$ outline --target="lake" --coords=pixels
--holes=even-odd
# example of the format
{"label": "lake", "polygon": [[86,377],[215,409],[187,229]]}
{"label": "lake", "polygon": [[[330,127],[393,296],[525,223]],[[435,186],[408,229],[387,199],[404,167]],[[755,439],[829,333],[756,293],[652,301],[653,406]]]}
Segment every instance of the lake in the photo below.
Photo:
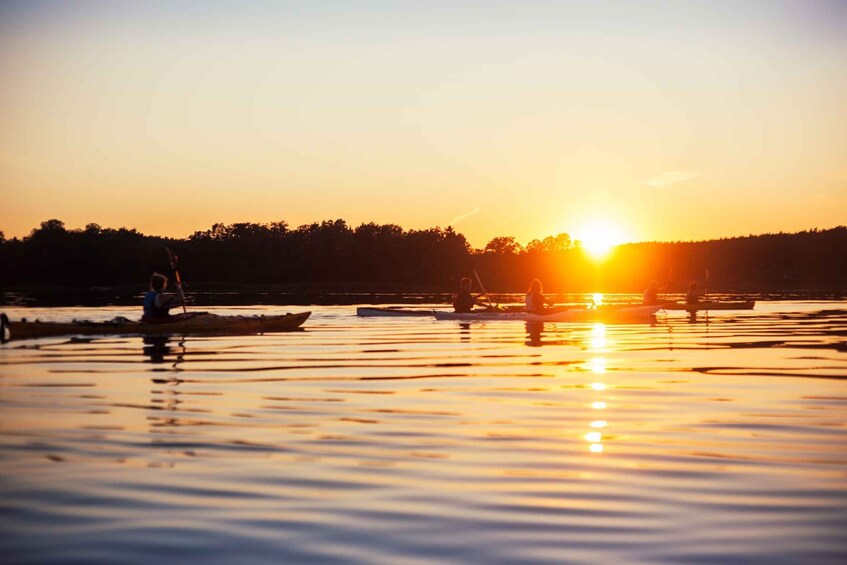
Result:
{"label": "lake", "polygon": [[[245,306],[210,308],[221,313],[272,313],[313,310],[302,331],[265,335],[232,336],[55,338],[0,345],[0,552],[4,563],[579,563],[844,563],[847,558],[847,311],[844,301],[761,301],[753,311],[709,313],[691,321],[683,311],[659,315],[653,324],[611,325],[585,323],[530,325],[518,322],[461,323],[412,318],[356,318],[354,306]],[[5,308],[9,316],[60,320],[137,315],[137,309],[117,306],[93,308]]]}

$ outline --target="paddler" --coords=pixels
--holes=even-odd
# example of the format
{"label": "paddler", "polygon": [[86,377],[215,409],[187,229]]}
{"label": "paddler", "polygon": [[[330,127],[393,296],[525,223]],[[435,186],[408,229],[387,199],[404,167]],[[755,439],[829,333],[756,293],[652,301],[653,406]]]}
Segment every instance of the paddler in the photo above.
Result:
{"label": "paddler", "polygon": [[659,287],[658,283],[653,279],[649,284],[647,289],[643,292],[643,304],[648,305],[654,305],[662,303],[658,297],[659,292],[663,290],[664,287]]}
{"label": "paddler", "polygon": [[472,280],[468,277],[464,277],[460,279],[460,287],[458,291],[453,294],[452,300],[452,304],[455,312],[460,313],[468,313],[472,311],[473,307],[477,305],[481,306],[485,305],[483,303],[478,301],[478,297],[474,297],[471,293],[472,285]]}
{"label": "paddler", "polygon": [[171,321],[186,315],[172,316],[169,313],[169,309],[176,307],[182,306],[182,302],[178,296],[171,294],[165,294],[168,282],[167,276],[154,272],[150,279],[149,290],[144,296],[142,322],[147,323],[157,323]]}
{"label": "paddler", "polygon": [[692,281],[689,285],[689,289],[685,297],[686,304],[698,304],[700,301],[700,294],[698,290],[698,285],[696,281]]}
{"label": "paddler", "polygon": [[525,297],[525,308],[526,312],[536,314],[546,314],[546,305],[552,305],[552,303],[548,302],[543,295],[543,289],[541,281],[538,279],[533,279]]}

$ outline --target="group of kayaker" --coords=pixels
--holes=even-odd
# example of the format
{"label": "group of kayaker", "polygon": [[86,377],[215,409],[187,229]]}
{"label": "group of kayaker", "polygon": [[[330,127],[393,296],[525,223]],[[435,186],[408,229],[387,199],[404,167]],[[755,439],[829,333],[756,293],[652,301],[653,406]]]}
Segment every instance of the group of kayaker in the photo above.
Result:
{"label": "group of kayaker", "polygon": [[[145,295],[143,303],[143,314],[142,321],[146,323],[153,323],[165,321],[174,321],[177,317],[170,315],[169,310],[183,305],[184,303],[180,296],[165,293],[168,283],[168,277],[159,273],[153,273],[149,285],[149,290]],[[452,303],[455,313],[470,313],[476,305],[488,309],[494,308],[490,302],[486,303],[480,300],[481,294],[472,295],[472,279],[464,276],[460,281],[459,289],[453,294]],[[525,296],[524,310],[529,313],[538,314],[550,313],[553,302],[548,300],[544,297],[542,284],[539,279],[533,279]],[[661,304],[662,300],[657,296],[665,287],[660,287],[656,281],[651,281],[643,294],[643,303],[648,305]],[[686,304],[697,304],[700,300],[697,282],[691,282],[686,297]],[[176,316],[190,316],[190,314],[182,314]]]}
{"label": "group of kayaker", "polygon": [[[474,296],[472,292],[472,279],[464,276],[460,281],[460,287],[453,295],[452,305],[456,313],[470,313],[476,305],[488,309],[492,308],[491,304],[480,300],[482,294]],[[548,301],[544,296],[542,284],[539,279],[533,279],[525,296],[524,310],[529,313],[538,314],[546,314],[551,312],[552,301]],[[654,280],[650,282],[643,294],[643,304],[648,305],[657,305],[665,302],[657,296],[665,289]],[[685,297],[686,304],[696,304],[700,302],[701,295],[699,291],[697,282],[693,281],[689,285],[689,289]]]}
{"label": "group of kayaker", "polygon": [[[665,301],[659,298],[658,295],[666,287],[660,287],[658,283],[654,280],[649,283],[648,287],[643,294],[643,303],[646,305],[656,305],[663,304]],[[700,292],[696,280],[689,283],[688,291],[685,296],[685,304],[698,304],[702,296]]]}
{"label": "group of kayaker", "polygon": [[[457,292],[453,294],[452,304],[455,312],[460,313],[468,313],[472,311],[475,306],[480,306],[486,309],[496,309],[489,303],[483,302],[480,298],[482,294],[474,296],[472,293],[472,280],[468,277],[464,277],[460,279],[460,286]],[[540,314],[550,313],[548,306],[552,306],[553,302],[548,300],[544,297],[542,284],[539,279],[533,279],[525,296],[525,303],[524,310],[529,313]]]}

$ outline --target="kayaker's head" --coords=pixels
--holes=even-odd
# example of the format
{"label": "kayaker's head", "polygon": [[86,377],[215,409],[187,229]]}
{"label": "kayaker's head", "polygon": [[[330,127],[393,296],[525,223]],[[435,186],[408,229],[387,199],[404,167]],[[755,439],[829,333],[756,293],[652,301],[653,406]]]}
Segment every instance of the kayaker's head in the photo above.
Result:
{"label": "kayaker's head", "polygon": [[472,287],[472,280],[468,277],[464,277],[460,279],[460,288],[461,290],[470,292]]}
{"label": "kayaker's head", "polygon": [[539,279],[533,279],[529,288],[528,294],[532,294],[537,293],[543,294],[542,284]]}
{"label": "kayaker's head", "polygon": [[168,280],[166,276],[159,273],[154,273],[151,277],[149,285],[152,291],[163,292],[167,286]]}
{"label": "kayaker's head", "polygon": [[655,280],[651,280],[648,286],[648,289],[651,290],[657,290],[658,288],[658,284]]}
{"label": "kayaker's head", "polygon": [[689,290],[693,291],[696,290],[698,285],[696,281],[692,281],[689,285]]}

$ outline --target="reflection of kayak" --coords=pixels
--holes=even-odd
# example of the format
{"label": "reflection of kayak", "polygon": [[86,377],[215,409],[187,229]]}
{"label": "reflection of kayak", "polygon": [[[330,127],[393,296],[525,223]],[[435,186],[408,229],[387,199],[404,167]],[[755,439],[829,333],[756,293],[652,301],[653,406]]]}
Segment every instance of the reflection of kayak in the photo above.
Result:
{"label": "reflection of kayak", "polygon": [[179,334],[252,333],[278,332],[294,330],[303,324],[312,312],[267,316],[224,316],[206,313],[200,313],[195,316],[170,322],[154,323],[155,324],[129,321],[92,322],[88,321],[72,322],[30,322],[26,321],[10,322],[3,314],[3,326],[8,325],[9,339],[20,339],[67,335],[106,335],[110,334],[127,335]]}
{"label": "reflection of kayak", "polygon": [[614,306],[602,306],[590,309],[586,308],[572,308],[548,314],[541,315],[524,312],[489,312],[483,311],[467,313],[444,312],[434,311],[435,318],[439,320],[482,321],[507,321],[540,322],[600,321],[641,321],[650,320],[661,307],[657,305],[616,305]]}
{"label": "reflection of kayak", "polygon": [[703,302],[699,302],[695,304],[677,303],[675,302],[662,304],[661,308],[665,310],[677,310],[693,312],[700,310],[753,310],[756,301],[751,300],[749,301],[725,302],[717,302],[713,301]]}
{"label": "reflection of kayak", "polygon": [[364,317],[432,317],[432,310],[392,308],[364,307],[357,307],[357,316]]}

